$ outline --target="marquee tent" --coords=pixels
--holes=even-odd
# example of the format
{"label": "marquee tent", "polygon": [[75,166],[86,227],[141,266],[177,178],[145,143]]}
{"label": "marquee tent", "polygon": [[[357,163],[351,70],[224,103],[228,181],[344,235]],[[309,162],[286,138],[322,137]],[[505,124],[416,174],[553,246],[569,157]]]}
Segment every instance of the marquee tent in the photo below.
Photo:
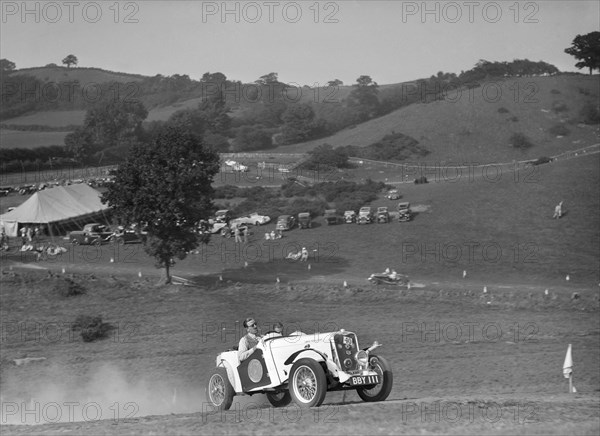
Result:
{"label": "marquee tent", "polygon": [[56,187],[37,192],[17,208],[0,216],[0,228],[4,228],[7,235],[14,237],[18,235],[19,225],[36,224],[58,224],[91,218],[108,210],[108,206],[101,203],[101,193],[86,184],[83,183]]}

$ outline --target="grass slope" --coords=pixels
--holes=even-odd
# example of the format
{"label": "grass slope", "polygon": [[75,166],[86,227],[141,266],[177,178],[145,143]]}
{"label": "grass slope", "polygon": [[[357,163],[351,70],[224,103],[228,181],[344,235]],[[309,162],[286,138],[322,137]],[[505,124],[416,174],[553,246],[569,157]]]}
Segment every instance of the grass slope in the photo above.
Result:
{"label": "grass slope", "polygon": [[[335,147],[349,145],[365,146],[377,141],[387,134],[394,132],[400,132],[415,138],[432,153],[423,160],[430,162],[476,162],[483,163],[526,159],[543,155],[553,155],[569,149],[578,148],[598,142],[594,129],[588,126],[579,127],[569,121],[579,121],[578,113],[587,101],[598,102],[598,77],[561,75],[552,77],[512,78],[504,82],[489,82],[483,86],[461,94],[449,92],[446,100],[440,100],[426,104],[415,104],[401,109],[322,139],[276,148],[274,152],[306,152],[325,142]],[[512,148],[509,144],[510,135],[519,131],[528,136],[535,146],[525,151]],[[552,126],[564,123],[572,133],[560,139],[548,132]],[[553,109],[553,105],[566,105],[566,110],[557,114]],[[500,108],[506,109],[509,113],[499,113]]]}
{"label": "grass slope", "polygon": [[32,76],[46,82],[64,82],[79,81],[81,86],[94,83],[102,83],[114,81],[124,83],[141,81],[145,76],[134,74],[116,72],[95,68],[75,67],[69,68],[57,66],[55,67],[36,67],[16,70],[11,74],[22,74]]}

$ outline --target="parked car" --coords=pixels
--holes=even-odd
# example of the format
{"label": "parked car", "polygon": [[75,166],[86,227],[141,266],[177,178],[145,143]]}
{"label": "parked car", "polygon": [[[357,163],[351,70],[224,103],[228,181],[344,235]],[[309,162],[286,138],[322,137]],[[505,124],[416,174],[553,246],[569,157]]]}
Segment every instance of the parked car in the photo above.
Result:
{"label": "parked car", "polygon": [[398,191],[399,190],[394,189],[389,191],[388,192],[386,196],[389,200],[396,200],[401,198],[401,196]]}
{"label": "parked car", "polygon": [[383,207],[378,207],[377,212],[377,222],[380,223],[388,223],[389,221],[389,215],[388,208],[385,206],[381,206]]}
{"label": "parked car", "polygon": [[357,220],[358,225],[359,224],[365,224],[372,223],[374,218],[372,210],[372,208],[368,206],[367,206],[360,208]]}
{"label": "parked car", "polygon": [[348,210],[344,212],[344,222],[347,223],[355,223],[356,221],[356,212],[353,210]]}
{"label": "parked car", "polygon": [[271,218],[268,216],[261,215],[256,212],[252,213],[252,214],[234,219],[232,222],[243,224],[248,224],[257,226],[266,224],[270,222]]}
{"label": "parked car", "polygon": [[268,401],[275,407],[284,407],[290,404],[292,400],[301,408],[317,407],[321,405],[328,391],[355,390],[361,399],[366,402],[384,401],[391,392],[393,384],[393,375],[391,366],[386,359],[373,353],[380,345],[376,340],[370,347],[361,349],[355,333],[341,329],[335,332],[307,334],[296,332],[286,336],[275,334],[266,334],[251,355],[243,361],[239,361],[237,347],[218,354],[216,358],[216,366],[209,378],[206,389],[206,399],[215,409],[228,410],[231,406],[235,395],[266,394]]}
{"label": "parked car", "polygon": [[304,229],[313,227],[312,226],[312,222],[310,213],[306,212],[302,213],[298,213],[298,222],[299,228]]}
{"label": "parked car", "polygon": [[219,223],[228,223],[231,219],[231,215],[229,211],[230,210],[218,210],[215,214],[214,222]]}
{"label": "parked car", "polygon": [[281,230],[283,231],[287,230],[291,230],[294,226],[296,222],[294,216],[290,215],[282,215],[278,217],[276,226],[276,230]]}
{"label": "parked car", "polygon": [[412,217],[412,213],[410,207],[410,203],[408,202],[400,202],[398,205],[398,214],[399,212],[398,218],[399,222],[403,222],[410,221]]}
{"label": "parked car", "polygon": [[112,243],[120,245],[142,243],[146,236],[144,233],[139,233],[133,230],[129,229],[119,229],[113,233],[108,240]]}
{"label": "parked car", "polygon": [[85,225],[82,231],[73,231],[69,233],[69,238],[70,242],[76,245],[100,245],[106,242],[109,242],[114,233],[107,226],[99,223],[91,223]]}
{"label": "parked car", "polygon": [[339,218],[337,214],[337,210],[335,209],[327,209],[329,210],[325,210],[324,217],[328,225],[337,224]]}

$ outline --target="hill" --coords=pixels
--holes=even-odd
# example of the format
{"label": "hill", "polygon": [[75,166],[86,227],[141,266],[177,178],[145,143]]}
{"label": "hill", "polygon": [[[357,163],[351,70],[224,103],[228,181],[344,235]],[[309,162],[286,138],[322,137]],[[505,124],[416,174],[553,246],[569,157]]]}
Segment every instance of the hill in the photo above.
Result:
{"label": "hill", "polygon": [[[579,112],[587,102],[597,102],[600,94],[597,76],[562,75],[549,77],[513,78],[501,81],[484,82],[481,87],[468,90],[449,92],[446,99],[439,99],[434,102],[413,104],[381,117],[341,131],[329,137],[289,146],[282,146],[272,150],[279,153],[308,151],[321,144],[326,143],[336,147],[348,145],[363,146],[379,141],[386,135],[395,132],[411,136],[432,153],[424,159],[428,162],[478,163],[503,162],[556,154],[595,143],[598,139],[597,132],[591,126],[579,124]],[[529,137],[534,146],[526,150],[514,149],[509,142],[511,135],[518,132],[522,133]],[[554,126],[563,126],[570,131],[564,136],[552,133]]]}
{"label": "hill", "polygon": [[36,78],[44,82],[69,82],[78,81],[82,84],[91,83],[120,82],[120,83],[137,82],[144,80],[146,77],[141,75],[117,72],[110,71],[99,68],[76,67],[70,68],[57,66],[48,66],[44,67],[37,67],[15,70],[10,74],[15,75],[25,74]]}

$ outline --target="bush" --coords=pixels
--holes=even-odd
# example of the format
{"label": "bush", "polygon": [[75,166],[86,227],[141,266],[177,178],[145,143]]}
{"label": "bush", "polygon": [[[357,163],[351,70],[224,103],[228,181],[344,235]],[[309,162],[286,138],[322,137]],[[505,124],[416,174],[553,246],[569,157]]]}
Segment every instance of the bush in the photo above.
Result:
{"label": "bush", "polygon": [[550,133],[557,136],[567,136],[570,132],[570,130],[563,124],[554,124],[549,130]]}
{"label": "bush", "polygon": [[552,105],[552,109],[555,113],[559,113],[566,112],[569,110],[566,104],[562,102],[554,102]]}
{"label": "bush", "polygon": [[415,184],[425,184],[429,182],[425,176],[421,176],[417,178],[414,181]]}
{"label": "bush", "polygon": [[79,296],[86,293],[85,288],[71,279],[69,278],[59,278],[55,283],[54,288],[54,292],[56,292],[63,297]]}
{"label": "bush", "polygon": [[498,113],[502,114],[509,113],[509,110],[503,107],[501,107],[498,109]]}
{"label": "bush", "polygon": [[580,115],[583,123],[593,125],[600,123],[600,107],[596,104],[588,102],[583,107],[580,112]]}
{"label": "bush", "polygon": [[516,116],[514,116],[508,119],[513,122],[518,122],[519,120],[520,119]]}
{"label": "bush", "polygon": [[71,330],[74,331],[81,330],[81,335],[84,342],[90,342],[105,338],[107,335],[114,327],[107,323],[103,323],[101,316],[79,315],[71,326]]}
{"label": "bush", "polygon": [[560,91],[556,89],[552,89],[550,92],[552,93],[550,94],[561,94],[561,92]]}
{"label": "bush", "polygon": [[522,133],[514,133],[511,137],[509,141],[511,145],[515,148],[517,148],[523,150],[533,147],[534,144],[532,144],[528,137]]}

